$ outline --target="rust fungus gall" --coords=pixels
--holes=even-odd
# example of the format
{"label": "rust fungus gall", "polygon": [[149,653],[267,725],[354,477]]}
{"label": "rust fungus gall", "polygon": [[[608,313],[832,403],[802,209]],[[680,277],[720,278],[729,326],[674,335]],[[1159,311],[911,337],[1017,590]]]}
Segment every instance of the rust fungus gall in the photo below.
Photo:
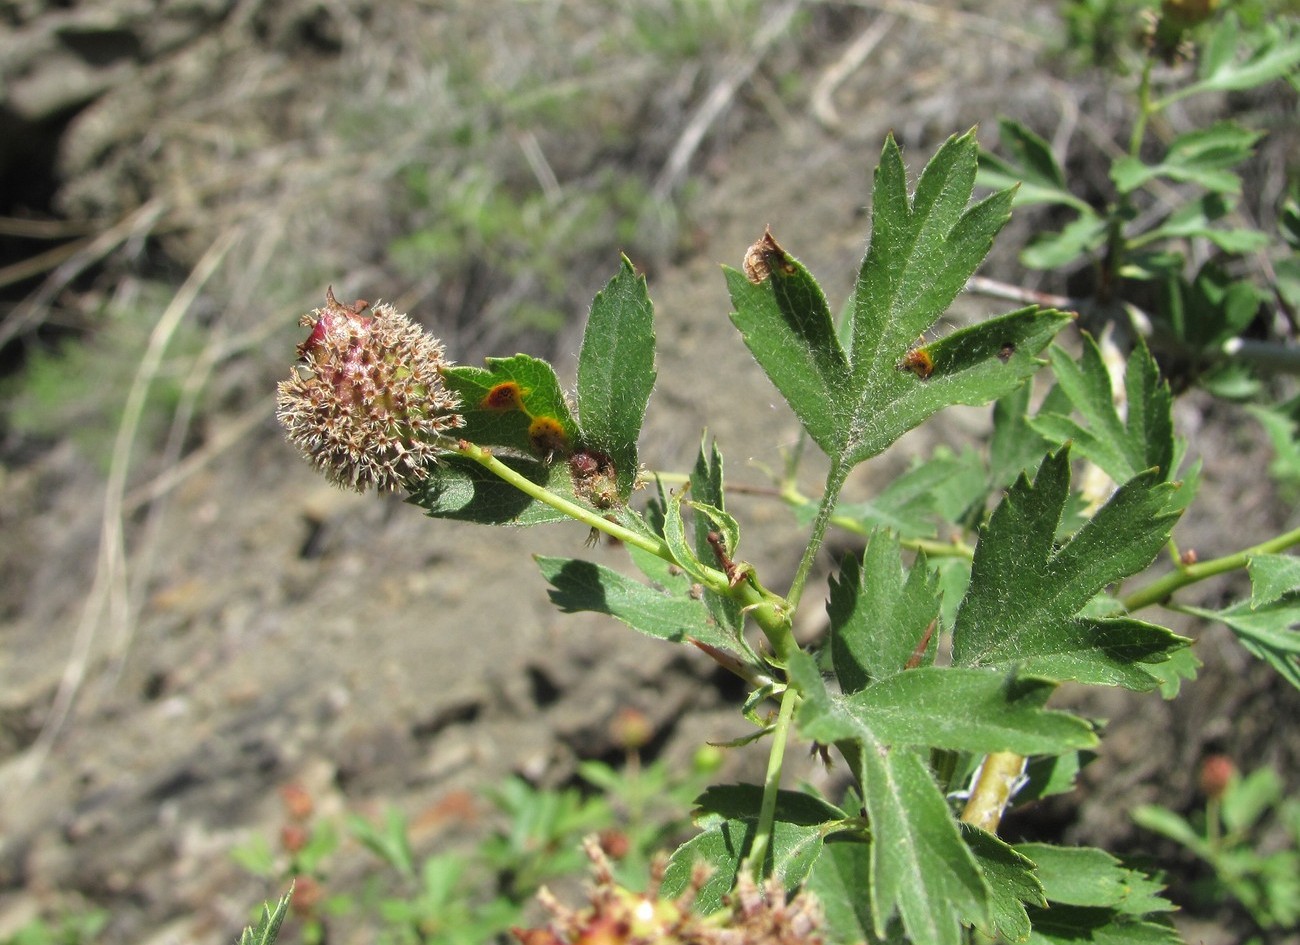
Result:
{"label": "rust fungus gall", "polygon": [[480,407],[487,410],[498,411],[524,410],[523,393],[517,382],[510,381],[498,384],[491,388],[480,402]]}
{"label": "rust fungus gall", "polygon": [[918,347],[910,350],[897,366],[898,370],[911,373],[922,380],[928,379],[934,371],[934,364],[932,356],[927,349]]}
{"label": "rust fungus gall", "polygon": [[543,416],[533,419],[529,426],[528,435],[533,448],[536,452],[545,457],[549,457],[557,453],[566,453],[569,448],[569,441],[563,427],[559,421],[552,417]]}

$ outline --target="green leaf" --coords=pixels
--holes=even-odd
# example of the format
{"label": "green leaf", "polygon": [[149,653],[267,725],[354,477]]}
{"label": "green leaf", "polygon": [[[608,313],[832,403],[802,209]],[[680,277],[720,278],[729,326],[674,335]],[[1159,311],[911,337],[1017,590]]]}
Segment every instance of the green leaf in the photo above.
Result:
{"label": "green leaf", "polygon": [[806,697],[798,716],[800,730],[806,737],[826,744],[848,739],[879,742],[887,745],[933,747],[976,752],[1012,751],[1022,754],[1046,754],[1096,746],[1097,740],[1087,722],[1068,714],[1042,708],[1056,685],[1040,679],[1013,678],[991,671],[950,667],[923,667],[892,675],[849,696],[833,696],[815,687],[806,688],[808,680],[802,672],[794,670]]}
{"label": "green leaf", "polygon": [[[568,516],[530,497],[503,481],[474,461],[455,455],[442,455],[438,463],[428,468],[428,476],[410,495],[407,500],[425,510],[430,517],[487,524],[527,526],[569,520]],[[501,456],[501,461],[536,484],[584,506],[589,504],[574,494],[572,478],[566,462],[547,464],[527,458]]]}
{"label": "green leaf", "polygon": [[1035,235],[1020,255],[1021,262],[1028,268],[1042,270],[1062,268],[1084,255],[1096,252],[1105,244],[1108,233],[1108,225],[1106,219],[1093,212],[1084,213],[1057,232],[1048,232]]}
{"label": "green leaf", "polygon": [[1126,195],[1159,177],[1196,184],[1214,193],[1239,194],[1241,190],[1241,177],[1227,169],[1247,160],[1252,155],[1254,146],[1264,134],[1243,128],[1231,122],[1221,122],[1206,128],[1196,129],[1178,136],[1170,144],[1163,159],[1158,164],[1148,165],[1133,157],[1120,158],[1112,164],[1110,175],[1118,190]]}
{"label": "green leaf", "polygon": [[[741,819],[712,819],[707,828],[675,850],[669,861],[660,890],[664,898],[677,898],[689,888],[697,863],[704,862],[711,870],[708,880],[700,890],[696,902],[696,909],[707,914],[722,908],[733,888],[742,862],[755,831],[758,806],[756,802],[752,808],[754,816]],[[778,810],[765,866],[764,874],[776,877],[789,892],[805,879],[821,852],[825,828],[821,825],[798,824],[782,819]]]}
{"label": "green leaf", "polygon": [[[865,501],[837,504],[834,523],[866,535],[879,527],[888,529],[905,538],[932,537],[937,533],[939,522],[952,521],[983,493],[981,462],[975,451],[965,450],[957,456],[944,446],[938,446],[929,457],[918,458],[910,469],[891,480],[874,498]],[[797,521],[806,526],[814,520],[819,504],[816,500],[809,500],[794,509]]]}
{"label": "green leaf", "polygon": [[1155,472],[1142,473],[1122,485],[1077,533],[1058,547],[1054,539],[1069,494],[1070,474],[1067,447],[1045,458],[1032,485],[1023,474],[1006,495],[983,530],[975,555],[970,586],[958,612],[953,637],[953,662],[958,666],[1003,668],[1053,679],[1148,689],[1156,682],[1142,664],[1159,663],[1188,642],[1168,630],[1127,617],[1099,618],[1079,615],[1093,597],[1109,584],[1145,568],[1165,545],[1177,515],[1167,512],[1172,485],[1160,483]]}
{"label": "green leaf", "polygon": [[551,601],[565,613],[588,611],[606,614],[647,635],[674,642],[684,642],[690,637],[713,646],[734,651],[738,646],[735,634],[717,624],[702,601],[683,595],[673,595],[651,587],[597,564],[585,561],[557,557],[535,556],[536,561],[543,575],[552,586],[549,595]]}
{"label": "green leaf", "polygon": [[[1259,230],[1216,227],[1214,222],[1229,214],[1234,205],[1220,193],[1208,193],[1195,200],[1190,200],[1180,207],[1158,226],[1142,234],[1141,241],[1144,246],[1159,240],[1183,240],[1195,238],[1207,239],[1225,252],[1239,254],[1259,251],[1267,247],[1270,241],[1268,234]],[[1181,261],[1175,270],[1182,268]]]}
{"label": "green leaf", "polygon": [[847,383],[848,366],[837,339],[827,304],[819,286],[801,263],[781,250],[769,278],[756,285],[740,272],[726,267],[725,274],[734,310],[730,316],[753,356],[774,383],[812,438],[827,454],[836,455],[843,441],[847,419],[842,391]]}
{"label": "green leaf", "polygon": [[857,403],[850,436],[845,447],[844,461],[852,465],[879,453],[908,431],[944,407],[956,404],[977,405],[987,403],[1017,388],[1042,365],[1036,356],[1071,318],[1064,313],[1030,307],[976,324],[914,350],[930,358],[931,369],[926,377],[899,368],[910,356],[905,346],[885,371],[859,375],[854,381],[864,386]]}
{"label": "green leaf", "polygon": [[620,496],[625,499],[632,491],[638,472],[637,442],[656,377],[653,312],[644,277],[637,275],[630,261],[624,256],[620,270],[592,302],[580,354],[577,372],[578,421],[583,447],[608,455],[615,467]]}
{"label": "green leaf", "polygon": [[1034,931],[1029,940],[1030,945],[1079,945],[1086,942],[1090,945],[1183,945],[1182,940],[1175,930],[1165,921],[1150,921],[1120,914],[1108,909],[1054,905],[1047,909],[1027,908]]}
{"label": "green leaf", "polygon": [[1278,805],[1283,798],[1285,789],[1278,773],[1271,768],[1262,767],[1241,778],[1231,779],[1223,796],[1221,809],[1224,825],[1230,833],[1240,834],[1256,826],[1270,809]]}
{"label": "green leaf", "polygon": [[[989,442],[989,484],[999,490],[1004,489],[1024,471],[1037,464],[1049,449],[1049,442],[1030,425],[1028,413],[1030,404],[1031,385],[1026,384],[998,399],[993,408],[993,427]],[[1045,402],[1041,410],[1051,410],[1050,406]]]}
{"label": "green leaf", "polygon": [[[727,554],[734,557],[739,543],[739,526],[733,517],[726,513],[722,455],[715,442],[707,453],[702,442],[690,480],[690,494],[693,498],[694,515],[695,554],[703,560],[717,560],[708,539],[710,531],[719,534]],[[720,594],[707,587],[703,589],[704,602],[718,624],[739,631],[745,621],[741,605],[734,598]]]}
{"label": "green leaf", "polygon": [[1068,190],[1063,172],[1046,141],[1019,123],[1003,117],[999,121],[999,136],[1001,149],[1009,156],[1005,159],[993,153],[980,151],[977,183],[993,190],[1018,186],[1014,202],[1017,206],[1041,203],[1052,203],[1068,205],[1085,212],[1091,212],[1089,205]]}
{"label": "green leaf", "polygon": [[992,915],[993,931],[1007,942],[1018,943],[1029,941],[1031,926],[1024,903],[1047,906],[1042,885],[1034,873],[1034,862],[991,833],[963,823],[962,832],[988,882],[992,895],[990,902]]}
{"label": "green leaf", "polygon": [[1147,669],[1157,681],[1161,696],[1164,700],[1173,700],[1181,690],[1182,681],[1194,681],[1202,664],[1191,646],[1176,651],[1164,662],[1147,667]]}
{"label": "green leaf", "polygon": [[1174,906],[1158,894],[1162,888],[1161,884],[1142,873],[1125,867],[1119,860],[1102,850],[1091,848],[1068,848],[1039,843],[1017,844],[1014,849],[1032,861],[1047,900],[1059,904],[1112,909],[1125,914],[1137,916],[1172,910]]}
{"label": "green leaf", "polygon": [[[761,786],[749,784],[726,784],[709,786],[694,802],[697,822],[705,826],[729,820],[757,819],[757,813],[761,805],[763,790]],[[778,821],[800,826],[819,827],[845,820],[848,814],[821,798],[805,792],[780,790],[777,795],[776,816]]]}
{"label": "green leaf", "polygon": [[[871,849],[868,841],[855,837],[829,838],[811,872],[805,888],[816,896],[822,906],[827,929],[833,942],[875,942],[880,940],[875,934],[870,896]],[[884,937],[886,941],[894,942],[903,940],[901,935]]]}
{"label": "green leaf", "polygon": [[1174,812],[1160,806],[1147,804],[1136,806],[1130,814],[1135,823],[1144,828],[1153,831],[1186,847],[1199,856],[1208,856],[1210,851],[1205,838],[1198,833],[1187,820]]}
{"label": "green leaf", "polygon": [[1223,17],[1202,58],[1199,81],[1181,89],[1168,99],[1181,98],[1207,91],[1235,91],[1253,88],[1289,76],[1300,63],[1300,40],[1281,24],[1269,31],[1258,31],[1257,37],[1250,37],[1255,42],[1243,58],[1238,59],[1238,28],[1235,16],[1229,15]]}
{"label": "green leaf", "polygon": [[1144,344],[1139,341],[1129,356],[1125,373],[1127,417],[1121,419],[1115,405],[1111,376],[1096,341],[1085,334],[1083,353],[1077,365],[1065,351],[1054,345],[1049,354],[1058,385],[1084,420],[1082,425],[1065,415],[1041,411],[1030,423],[1035,430],[1058,445],[1067,442],[1104,471],[1115,483],[1122,483],[1151,468],[1159,469],[1159,481],[1171,479],[1175,444],[1172,417],[1172,397],[1168,385],[1159,378],[1157,365]]}
{"label": "green leaf", "polygon": [[963,841],[945,799],[923,761],[914,751],[888,747],[872,739],[865,739],[860,757],[864,801],[872,830],[870,887],[874,932],[881,937],[887,933],[890,918],[896,911],[913,945],[961,945],[963,924],[987,928],[991,921],[991,891],[969,848]]}
{"label": "green leaf", "polygon": [[1248,561],[1248,571],[1252,586],[1251,607],[1255,608],[1275,602],[1287,594],[1300,593],[1300,557],[1278,554],[1262,554],[1253,556]]}
{"label": "green leaf", "polygon": [[999,192],[968,208],[976,174],[977,149],[972,132],[947,141],[926,166],[910,199],[901,152],[892,137],[887,139],[875,177],[872,238],[856,282],[846,336],[851,340],[849,357],[844,354],[821,290],[803,267],[768,238],[750,250],[764,263],[759,271],[749,259],[748,276],[729,269],[727,278],[735,311],[733,318],[754,356],[789,403],[814,442],[846,469],[876,454],[938,410],[953,404],[983,404],[1015,388],[1040,366],[1036,356],[1069,316],[1032,307],[970,327],[927,345],[918,341],[950,304],[983,259],[1010,212],[1011,191]]}
{"label": "green leaf", "polygon": [[1300,687],[1300,592],[1291,592],[1264,604],[1253,606],[1252,602],[1242,601],[1218,611],[1213,611],[1189,606],[1182,609],[1187,612],[1224,623],[1232,630],[1244,648],[1253,655],[1267,663],[1294,687]]}
{"label": "green leaf", "polygon": [[[456,434],[477,445],[506,447],[527,454],[542,456],[557,449],[565,453],[576,443],[578,431],[552,366],[544,361],[522,353],[509,358],[487,358],[486,367],[452,366],[444,369],[443,374],[447,387],[459,396],[466,423]],[[553,443],[549,437],[538,437],[532,424],[539,418],[552,418],[562,432],[563,443]]]}
{"label": "green leaf", "polygon": [[861,560],[849,556],[843,563],[838,580],[832,579],[827,609],[830,620],[830,649],[837,679],[844,694],[856,693],[872,682],[902,672],[929,632],[929,642],[919,654],[931,660],[937,636],[932,626],[938,615],[937,577],[928,570],[922,554],[910,570],[902,568],[900,543],[890,532],[876,531]]}
{"label": "green leaf", "polygon": [[292,887],[284,896],[280,898],[273,908],[270,903],[264,903],[259,921],[254,926],[246,927],[239,940],[239,945],[274,945],[278,937],[280,928],[287,915],[293,892]]}

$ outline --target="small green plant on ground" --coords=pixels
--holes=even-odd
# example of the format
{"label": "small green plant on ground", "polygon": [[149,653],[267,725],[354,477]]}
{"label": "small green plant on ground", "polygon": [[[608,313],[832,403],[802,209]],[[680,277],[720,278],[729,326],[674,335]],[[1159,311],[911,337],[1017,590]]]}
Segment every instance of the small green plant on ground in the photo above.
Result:
{"label": "small green plant on ground", "polygon": [[[1172,529],[1196,494],[1197,472],[1172,424],[1173,393],[1138,331],[1125,359],[1113,357],[1114,339],[1084,335],[1077,357],[1051,343],[1074,316],[1036,303],[932,339],[927,335],[976,271],[1008,217],[1017,191],[1010,185],[972,204],[980,153],[971,132],[941,145],[910,188],[899,145],[887,138],[874,179],[870,243],[839,323],[814,276],[767,231],[726,275],[735,327],[829,466],[820,496],[797,495],[792,455],[781,484],[806,530],[803,556],[791,576],[762,575],[742,557],[741,524],[730,512],[721,445],[705,441],[689,474],[644,471],[637,443],[656,379],[655,318],[645,281],[626,259],[590,308],[571,400],[548,362],[523,354],[460,367],[392,306],[328,301],[305,318],[300,366],[279,387],[279,413],[291,439],[331,481],[352,488],[400,489],[431,517],[516,527],[573,520],[620,543],[637,575],[578,558],[537,558],[559,609],[604,613],[647,635],[700,650],[749,684],[741,710],[770,754],[762,783],[713,785],[695,799],[696,832],[634,893],[593,849],[596,883],[586,906],[570,910],[547,896],[550,924],[514,932],[527,945],[591,942],[910,942],[927,945],[973,942],[1177,941],[1158,882],[1102,850],[1003,841],[997,833],[1007,807],[1066,790],[1100,736],[1094,722],[1046,705],[1061,683],[1175,694],[1197,669],[1188,640],[1157,621],[1178,590],[1223,571],[1247,569],[1253,596],[1209,614],[1296,683],[1299,528],[1199,564],[1172,544]],[[1146,325],[1192,360],[1187,382],[1212,381],[1200,363],[1244,328],[1233,292],[1285,309],[1286,298],[1185,271],[1184,245],[1206,240],[1227,255],[1260,251],[1258,238],[1221,225],[1234,172],[1257,138],[1226,125],[1177,141],[1149,165],[1145,130],[1161,105],[1199,91],[1250,89],[1295,72],[1300,44],[1285,26],[1242,34],[1225,18],[1185,90],[1155,95],[1152,69],[1139,78],[1140,112],[1130,154],[1114,164],[1115,204],[1101,211],[1070,196],[1051,151],[1025,128],[1003,126],[1013,158],[985,160],[986,174],[1075,207],[1080,221],[1034,247],[1056,266],[1067,250],[1096,258],[1095,312],[1133,316],[1119,291],[1123,279],[1158,284],[1168,302]],[[838,502],[849,475],[948,405],[993,405],[993,431],[983,453],[942,451],[894,481],[877,501],[853,507]],[[867,534],[866,550],[840,561],[828,587],[826,640],[806,647],[794,639],[793,620],[830,527]],[[782,783],[786,751],[797,741],[839,761],[852,782],[840,797]],[[1170,1],[1147,56],[1173,58],[1203,15]],[[1154,229],[1140,210],[1154,181],[1166,178],[1200,187]],[[1055,383],[1036,404],[1028,382],[1045,365]],[[1176,570],[1160,577],[1150,569],[1168,551]],[[1179,15],[1178,44],[1166,31]]]}
{"label": "small green plant on ground", "polygon": [[[327,942],[337,919],[371,923],[380,941],[402,945],[471,945],[489,940],[523,921],[524,908],[541,886],[583,874],[590,860],[581,852],[583,839],[593,835],[626,886],[644,885],[654,855],[687,834],[690,803],[705,787],[719,760],[714,749],[703,750],[685,771],[659,760],[643,766],[639,756],[649,724],[638,710],[626,709],[617,714],[612,733],[626,751],[621,768],[595,760],[581,763],[578,773],[587,787],[541,788],[512,777],[488,794],[497,824],[468,850],[419,857],[413,847],[407,817],[391,809],[379,823],[350,814],[341,825],[315,815],[313,799],[298,785],[287,785],[281,791],[285,817],[276,848],[259,836],[235,850],[236,860],[255,876],[293,883],[288,913],[303,942]],[[359,891],[333,881],[342,845],[352,841],[372,854],[379,868]],[[465,814],[467,800],[448,805]]]}
{"label": "small green plant on ground", "polygon": [[1206,807],[1190,819],[1157,805],[1141,805],[1132,812],[1137,823],[1180,844],[1210,867],[1211,874],[1193,888],[1192,893],[1214,903],[1232,899],[1247,912],[1261,933],[1250,942],[1268,942],[1300,925],[1300,797],[1286,795],[1281,778],[1271,768],[1261,768],[1243,777],[1226,756],[1218,755],[1205,759],[1200,779]]}

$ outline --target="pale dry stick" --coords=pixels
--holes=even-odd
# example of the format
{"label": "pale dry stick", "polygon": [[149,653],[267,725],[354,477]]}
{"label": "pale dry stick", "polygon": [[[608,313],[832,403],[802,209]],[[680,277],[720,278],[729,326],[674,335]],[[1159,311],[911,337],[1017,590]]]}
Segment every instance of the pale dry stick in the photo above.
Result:
{"label": "pale dry stick", "polygon": [[768,18],[763,27],[754,37],[748,55],[742,60],[734,64],[715,84],[698,107],[678,139],[655,183],[652,192],[653,201],[660,204],[669,200],[685,176],[690,162],[709,130],[731,103],[738,91],[751,76],[772,46],[783,36],[804,0],[789,0]]}
{"label": "pale dry stick", "polygon": [[[1044,41],[1043,37],[1025,29],[995,18],[952,8],[949,4],[933,4],[923,3],[918,0],[849,0],[850,4],[885,12],[892,13],[930,25],[954,27],[973,33],[980,33],[1030,49],[1040,49]],[[837,6],[843,1],[835,0]]]}
{"label": "pale dry stick", "polygon": [[105,613],[110,627],[127,619],[127,580],[122,508],[131,451],[138,433],[148,390],[159,370],[166,347],[203,286],[217,270],[228,251],[233,247],[238,231],[228,230],[204,254],[164,311],[153,330],[129,391],[113,447],[101,521],[99,553],[95,576],[74,636],[73,647],[42,729],[26,753],[16,777],[21,786],[29,785],[37,776],[69,717],[86,673],[91,649]]}
{"label": "pale dry stick", "polygon": [[[0,348],[32,325],[48,307],[57,294],[83,271],[129,240],[136,239],[153,230],[167,208],[166,201],[155,197],[143,204],[116,224],[98,235],[74,244],[75,250],[55,268],[38,289],[20,303],[0,325]],[[52,253],[66,248],[60,247]]]}
{"label": "pale dry stick", "polygon": [[530,129],[516,135],[516,139],[543,192],[545,198],[549,204],[557,204],[562,196],[561,186],[555,173],[547,159],[535,134]]}
{"label": "pale dry stick", "polygon": [[833,102],[833,94],[853,73],[860,69],[897,21],[897,17],[890,13],[881,13],[875,17],[832,65],[824,71],[811,93],[810,102],[814,116],[828,131],[840,131],[841,121]]}
{"label": "pale dry stick", "polygon": [[[262,320],[241,346],[233,347],[225,343],[215,325],[206,331],[207,343],[183,373],[184,381],[160,461],[161,468],[167,469],[177,466],[199,399],[217,365],[234,351],[250,347],[274,333],[279,326],[273,319]],[[115,685],[121,673],[144,602],[144,591],[152,579],[154,561],[165,513],[165,504],[158,502],[150,504],[133,557],[127,591],[127,618],[116,625],[113,641],[109,650],[114,665],[105,674],[109,686]],[[261,284],[259,277],[265,269],[273,246],[283,234],[283,226],[272,224],[265,226],[258,224],[253,230],[262,234],[259,244],[261,251],[241,267],[241,286]],[[249,301],[247,288],[241,297],[225,307],[224,312],[241,310]],[[242,229],[228,231],[228,235],[246,231]],[[265,414],[267,406],[263,404],[259,412]]]}

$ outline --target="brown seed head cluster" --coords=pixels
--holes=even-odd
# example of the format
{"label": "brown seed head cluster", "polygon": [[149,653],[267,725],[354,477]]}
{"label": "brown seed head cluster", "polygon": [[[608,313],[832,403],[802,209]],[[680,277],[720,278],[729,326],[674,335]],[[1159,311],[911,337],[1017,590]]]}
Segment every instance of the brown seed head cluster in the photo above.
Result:
{"label": "brown seed head cluster", "polygon": [[545,928],[512,930],[522,945],[823,945],[821,910],[813,896],[804,894],[789,902],[780,883],[772,879],[759,886],[748,874],[742,874],[728,902],[730,907],[703,917],[690,908],[709,875],[707,869],[698,870],[685,894],[674,900],[660,898],[658,891],[663,869],[653,876],[650,891],[636,894],[615,884],[607,857],[595,841],[588,841],[587,852],[593,863],[594,884],[589,906],[575,911],[562,905],[544,889],[538,897],[553,919]]}
{"label": "brown seed head cluster", "polygon": [[372,486],[385,491],[426,477],[429,464],[435,462],[439,437],[463,424],[458,398],[444,387],[440,372],[445,363],[441,344],[387,304],[378,304],[366,315],[367,303],[360,301],[349,307],[338,302],[329,290],[324,307],[303,316],[300,323],[312,331],[298,349],[302,362],[277,388],[277,415],[291,442],[334,483],[363,492]]}

